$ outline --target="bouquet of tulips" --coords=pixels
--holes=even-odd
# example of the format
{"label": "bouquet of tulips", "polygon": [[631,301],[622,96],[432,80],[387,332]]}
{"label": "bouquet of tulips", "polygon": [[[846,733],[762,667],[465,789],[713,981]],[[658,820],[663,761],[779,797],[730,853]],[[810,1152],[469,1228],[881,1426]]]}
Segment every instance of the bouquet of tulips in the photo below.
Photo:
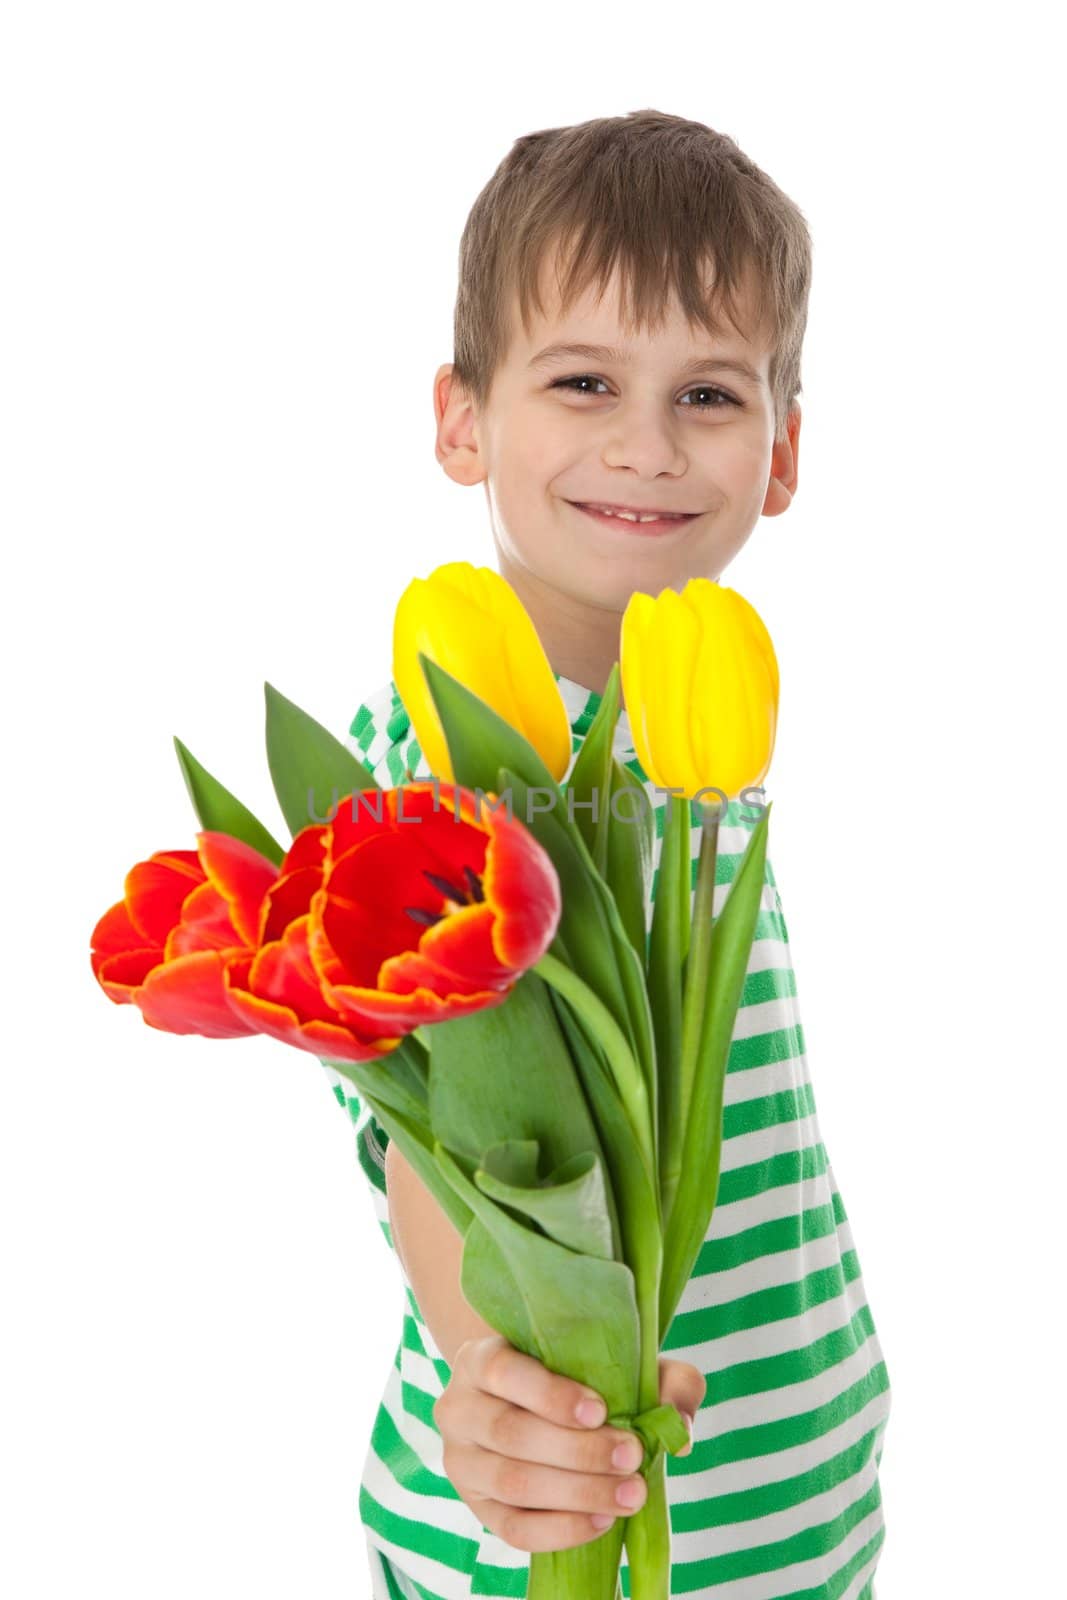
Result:
{"label": "bouquet of tulips", "polygon": [[[293,839],[287,849],[176,740],[179,761],[201,826],[194,850],[164,850],[137,864],[92,934],[92,970],[112,1001],[136,1004],[151,1027],[218,1038],[264,1033],[317,1056],[348,1077],[464,1237],[461,1284],[467,1302],[514,1346],[604,1395],[612,1424],[634,1430],[645,1443],[643,1508],[584,1546],[532,1555],[527,1600],[619,1600],[624,1538],[634,1600],[668,1600],[671,1556],[664,1455],[684,1448],[689,1432],[676,1408],[659,1404],[658,1354],[711,1219],[718,1186],[725,1070],[762,893],[769,807],[753,802],[758,818],[718,916],[713,915],[718,822],[728,801],[761,783],[772,753],[779,691],[774,649],[759,616],[739,594],[701,578],[656,597],[634,593],[623,617],[619,655],[574,765],[568,713],[529,616],[501,576],[460,561],[410,583],[395,612],[393,677],[433,776],[386,790],[345,746],[268,683],[265,742],[273,789]],[[669,793],[651,926],[648,917],[654,819],[644,784],[612,755],[621,683],[639,762],[650,783]],[[689,837],[694,805],[703,825],[694,889]]]}

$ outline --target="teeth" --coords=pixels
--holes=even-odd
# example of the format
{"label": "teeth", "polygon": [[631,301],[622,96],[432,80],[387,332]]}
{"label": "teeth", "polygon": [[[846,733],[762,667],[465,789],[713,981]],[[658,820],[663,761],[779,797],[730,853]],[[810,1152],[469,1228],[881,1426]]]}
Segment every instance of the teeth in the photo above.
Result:
{"label": "teeth", "polygon": [[666,514],[662,513],[638,514],[626,511],[616,510],[601,506],[593,505],[588,508],[610,516],[614,516],[628,521],[645,523],[666,520],[681,520],[680,514]]}

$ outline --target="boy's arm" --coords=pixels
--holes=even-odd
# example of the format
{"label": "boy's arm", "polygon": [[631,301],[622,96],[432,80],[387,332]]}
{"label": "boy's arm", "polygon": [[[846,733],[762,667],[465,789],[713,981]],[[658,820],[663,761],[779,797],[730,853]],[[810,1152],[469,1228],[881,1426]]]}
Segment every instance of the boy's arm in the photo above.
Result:
{"label": "boy's arm", "polygon": [[391,1237],[430,1333],[451,1369],[458,1348],[468,1339],[490,1336],[497,1332],[468,1305],[459,1283],[464,1239],[393,1141],[389,1142],[385,1155],[385,1176]]}

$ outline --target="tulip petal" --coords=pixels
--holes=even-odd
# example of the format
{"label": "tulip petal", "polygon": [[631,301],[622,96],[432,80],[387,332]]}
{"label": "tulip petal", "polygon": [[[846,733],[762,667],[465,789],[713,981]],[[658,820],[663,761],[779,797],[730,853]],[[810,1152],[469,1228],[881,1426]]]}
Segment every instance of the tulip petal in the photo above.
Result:
{"label": "tulip petal", "polygon": [[533,745],[557,781],[561,780],[572,757],[572,736],[567,710],[534,624],[511,585],[495,570],[465,562],[440,564],[427,580],[413,580],[401,597],[394,617],[393,678],[432,772],[450,781],[454,776],[441,724],[418,659],[419,651],[481,699]]}
{"label": "tulip petal", "polygon": [[729,799],[762,780],[771,760],[777,719],[778,671],[770,636],[754,608],[736,592],[706,578],[690,579],[680,595],[668,588],[655,598],[635,592],[626,608],[621,629],[621,672],[636,754],[647,777],[660,788],[678,788],[691,799],[702,790],[720,789]]}
{"label": "tulip petal", "polygon": [[[278,876],[283,877],[295,871],[308,867],[322,867],[325,859],[327,839],[327,825],[312,825],[301,830],[294,838],[278,870]],[[346,802],[342,801],[340,806],[344,806]]]}
{"label": "tulip petal", "polygon": [[548,949],[556,935],[563,906],[558,876],[550,856],[523,823],[496,813],[487,823],[491,839],[487,853],[483,885],[487,902],[498,915],[493,930],[493,947],[500,962],[520,972],[535,964]]}
{"label": "tulip petal", "polygon": [[199,951],[155,967],[148,975],[136,999],[147,1024],[174,1034],[198,1034],[212,1038],[239,1037],[255,1031],[237,1017],[225,998],[224,977],[227,959],[244,954],[238,947],[229,953],[215,950]]}
{"label": "tulip petal", "polygon": [[101,986],[111,999],[117,1003],[136,1003],[138,992],[148,975],[160,962],[160,952],[158,948],[131,950],[108,956],[101,956],[96,975]]}
{"label": "tulip petal", "polygon": [[327,995],[341,1012],[369,1026],[391,1026],[399,1031],[409,1032],[418,1027],[485,1010],[504,1002],[510,991],[502,991],[442,996],[425,987],[419,987],[410,993],[399,994],[377,989],[327,985]]}
{"label": "tulip petal", "polygon": [[162,945],[147,940],[146,934],[132,923],[126,901],[115,902],[101,917],[94,928],[90,938],[92,967],[95,975],[99,978],[102,964],[107,958],[132,951],[143,951],[148,945],[154,951],[156,960],[161,959]]}
{"label": "tulip petal", "polygon": [[243,841],[224,833],[205,830],[197,834],[199,859],[208,878],[227,903],[239,941],[247,945],[253,944],[257,937],[260,907],[267,891],[279,875],[276,865]]}
{"label": "tulip petal", "polygon": [[168,960],[204,949],[227,949],[248,944],[235,928],[230,913],[230,908],[213,883],[206,881],[199,885],[187,896],[181,911],[181,920],[169,931],[161,959]]}
{"label": "tulip petal", "polygon": [[[423,932],[419,950],[420,956],[451,979],[464,993],[511,984],[517,976],[516,967],[500,959],[495,949],[496,937],[502,926],[500,916],[488,901],[447,915],[441,922]],[[398,969],[386,960],[379,974],[379,987],[394,989],[398,986],[394,977]]]}
{"label": "tulip petal", "polygon": [[125,898],[131,921],[144,937],[139,943],[146,940],[162,947],[171,928],[179,919],[184,898],[205,878],[197,851],[175,850],[157,852],[145,861],[136,863],[125,877]]}
{"label": "tulip petal", "polygon": [[304,927],[289,931],[284,950],[278,944],[230,963],[226,973],[226,997],[233,1013],[253,1030],[317,1055],[354,1062],[369,1060],[388,1053],[401,1042],[400,1037],[377,1036],[369,1038],[356,1034],[340,1014],[331,1008],[317,984],[309,984]]}
{"label": "tulip petal", "polygon": [[322,883],[322,868],[309,866],[299,868],[278,879],[268,890],[261,907],[258,945],[266,945],[282,937],[288,925],[309,911],[312,898]]}

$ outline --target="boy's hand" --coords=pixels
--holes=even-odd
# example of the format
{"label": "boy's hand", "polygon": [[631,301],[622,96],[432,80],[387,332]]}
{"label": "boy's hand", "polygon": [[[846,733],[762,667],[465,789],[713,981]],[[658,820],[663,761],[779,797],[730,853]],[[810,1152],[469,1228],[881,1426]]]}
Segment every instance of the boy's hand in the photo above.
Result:
{"label": "boy's hand", "polygon": [[[606,1409],[602,1399],[582,1384],[550,1371],[539,1361],[519,1351],[500,1335],[468,1339],[457,1349],[450,1382],[432,1410],[444,1443],[443,1461],[446,1475],[483,1526],[510,1545],[526,1552],[560,1551],[598,1538],[618,1515],[628,1516],[644,1502],[647,1488],[638,1470],[645,1451],[637,1434],[605,1425]],[[704,1398],[707,1381],[693,1365],[660,1356],[660,1399],[692,1417]],[[627,1486],[637,1495],[631,1504],[619,1502],[616,1492]],[[618,1462],[612,1456],[621,1445],[628,1447]]]}

